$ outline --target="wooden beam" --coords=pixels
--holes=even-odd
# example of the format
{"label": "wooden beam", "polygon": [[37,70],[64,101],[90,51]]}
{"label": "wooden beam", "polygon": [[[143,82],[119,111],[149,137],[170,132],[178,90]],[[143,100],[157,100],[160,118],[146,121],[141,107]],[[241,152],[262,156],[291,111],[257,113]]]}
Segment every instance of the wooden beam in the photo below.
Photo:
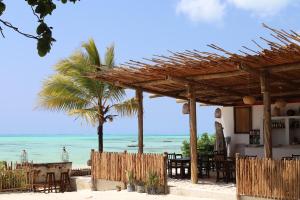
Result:
{"label": "wooden beam", "polygon": [[137,82],[131,83],[137,86],[150,86],[154,85],[153,86],[157,85],[168,84],[169,82],[168,80],[164,79],[159,79],[155,80],[150,80],[141,82]]}
{"label": "wooden beam", "polygon": [[269,88],[269,80],[270,82],[269,76],[270,76],[269,72],[265,71],[266,72],[262,72],[260,76],[261,86],[261,91],[263,95],[263,99],[264,111],[263,116],[264,127],[263,131],[264,141],[264,149],[265,157],[268,158],[272,158],[272,138],[271,119],[271,100]]}
{"label": "wooden beam", "polygon": [[141,89],[137,89],[136,92],[136,98],[138,102],[138,153],[142,154],[143,152],[143,145],[144,147],[143,140],[143,93]]}
{"label": "wooden beam", "polygon": [[165,97],[162,95],[156,94],[152,94],[148,96],[150,97],[148,98],[152,98],[150,99],[154,98]]}
{"label": "wooden beam", "polygon": [[190,111],[189,115],[190,133],[190,144],[191,164],[191,179],[192,183],[197,184],[198,182],[198,166],[197,161],[198,163],[197,150],[197,129],[196,110],[196,101],[194,91],[192,86],[190,84],[188,87],[189,101]]}
{"label": "wooden beam", "polygon": [[235,96],[241,97],[245,95],[241,93],[236,91],[231,90],[227,88],[217,86],[213,86],[209,84],[193,80],[190,80],[185,78],[169,76],[168,75],[167,79],[172,81],[181,83],[187,85],[200,86],[205,88],[208,89],[214,90],[221,93],[226,93],[230,95]]}
{"label": "wooden beam", "polygon": [[[209,74],[197,75],[189,76],[185,78],[191,78],[194,80],[208,80],[213,79],[226,78],[244,75],[247,75],[248,73],[244,71],[232,71],[228,72],[222,72]],[[268,66],[269,67],[263,67],[259,70],[267,70],[271,73],[275,73],[289,71],[296,70],[300,70],[300,62],[297,63],[287,64]]]}
{"label": "wooden beam", "polygon": [[242,71],[231,71],[229,72],[224,72],[208,74],[200,75],[195,75],[186,77],[186,78],[190,78],[194,80],[207,80],[214,79],[225,78],[244,75],[248,74]]}
{"label": "wooden beam", "polygon": [[[115,81],[117,82],[109,82],[109,83],[119,87],[130,89],[135,89],[133,90],[139,89],[143,90],[145,92],[150,93],[154,93],[158,95],[161,95],[167,97],[178,99],[188,100],[187,96],[185,95],[181,95],[181,92],[184,90],[176,90],[169,92],[162,92],[155,90],[139,87],[134,86],[130,85],[128,85],[119,81]],[[214,105],[225,106],[226,104],[219,103],[206,101],[205,100],[201,100],[201,102],[196,97],[196,101],[200,103],[205,103],[207,104]]]}
{"label": "wooden beam", "polygon": [[162,92],[155,90],[139,87],[120,82],[121,81],[118,81],[114,82],[109,82],[112,84],[118,87],[120,87],[130,89],[137,90],[135,89],[140,89],[144,91],[144,92],[158,94],[156,95],[160,95],[173,98],[178,99],[176,98],[181,99],[189,100],[186,98],[188,97],[182,96],[177,95],[172,92]]}
{"label": "wooden beam", "polygon": [[265,68],[262,70],[267,70],[271,73],[283,72],[288,71],[296,70],[300,70],[300,62],[296,62],[298,63],[285,64],[279,65],[275,65],[267,67],[263,67]]}
{"label": "wooden beam", "polygon": [[[281,82],[289,86],[290,87],[294,88],[298,88],[300,87],[299,84],[282,77],[274,74],[270,74],[270,72],[268,72],[269,74],[269,79],[276,82]],[[238,69],[245,71],[256,76],[260,77],[262,72],[258,69],[255,69],[251,67],[244,65],[238,65]],[[268,70],[264,70],[265,72]]]}

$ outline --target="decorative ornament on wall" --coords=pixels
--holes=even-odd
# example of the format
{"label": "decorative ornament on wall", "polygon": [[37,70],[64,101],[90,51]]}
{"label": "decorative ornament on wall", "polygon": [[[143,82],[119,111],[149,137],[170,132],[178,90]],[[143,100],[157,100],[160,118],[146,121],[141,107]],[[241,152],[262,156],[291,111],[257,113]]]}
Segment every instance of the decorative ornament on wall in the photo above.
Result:
{"label": "decorative ornament on wall", "polygon": [[219,108],[218,107],[215,111],[215,118],[221,118],[222,112],[221,114],[221,109]]}
{"label": "decorative ornament on wall", "polygon": [[184,103],[182,107],[182,113],[185,114],[189,114],[190,112],[189,108],[189,104],[188,103]]}
{"label": "decorative ornament on wall", "polygon": [[280,116],[280,108],[279,108],[275,106],[273,109],[272,114],[272,116]]}

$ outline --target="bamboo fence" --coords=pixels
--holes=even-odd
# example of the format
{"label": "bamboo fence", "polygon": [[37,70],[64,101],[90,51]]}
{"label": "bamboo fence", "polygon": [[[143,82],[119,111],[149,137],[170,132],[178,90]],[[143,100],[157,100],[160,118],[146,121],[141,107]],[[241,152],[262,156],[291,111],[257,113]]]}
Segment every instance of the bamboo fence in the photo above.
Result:
{"label": "bamboo fence", "polygon": [[91,172],[93,179],[101,179],[115,181],[119,181],[124,183],[128,182],[126,174],[126,171],[131,171],[136,181],[141,181],[146,182],[148,177],[149,172],[155,172],[159,178],[159,185],[166,188],[167,184],[167,169],[166,171],[167,160],[166,156],[158,154],[142,154],[120,153],[101,153],[92,151],[91,156],[92,163]]}
{"label": "bamboo fence", "polygon": [[237,195],[238,199],[242,196],[249,196],[265,198],[279,199],[296,200],[300,199],[300,160],[274,160],[270,159],[248,158],[243,158],[237,157],[236,164],[237,191]]}
{"label": "bamboo fence", "polygon": [[23,191],[32,189],[33,179],[32,171],[30,165],[31,164],[21,165],[17,165],[17,163],[14,167],[11,163],[11,166],[8,165],[7,167],[0,170],[0,192],[22,191]]}

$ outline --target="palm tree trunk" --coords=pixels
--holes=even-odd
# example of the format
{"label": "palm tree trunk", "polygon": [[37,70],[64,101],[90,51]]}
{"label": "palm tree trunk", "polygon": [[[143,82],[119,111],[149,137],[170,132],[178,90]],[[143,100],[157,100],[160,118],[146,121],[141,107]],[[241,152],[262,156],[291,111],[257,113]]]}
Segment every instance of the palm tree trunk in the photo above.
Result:
{"label": "palm tree trunk", "polygon": [[98,150],[99,152],[103,152],[103,123],[101,122],[99,122],[97,133],[98,133]]}

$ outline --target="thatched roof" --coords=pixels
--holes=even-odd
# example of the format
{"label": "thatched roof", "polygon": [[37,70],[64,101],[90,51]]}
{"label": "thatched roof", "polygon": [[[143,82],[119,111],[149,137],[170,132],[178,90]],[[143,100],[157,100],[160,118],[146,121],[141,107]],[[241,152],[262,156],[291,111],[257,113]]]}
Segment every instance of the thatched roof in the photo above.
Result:
{"label": "thatched roof", "polygon": [[146,92],[182,99],[187,99],[187,85],[192,85],[196,90],[196,98],[198,102],[216,105],[242,105],[242,97],[250,94],[256,97],[259,102],[262,98],[260,87],[260,75],[262,71],[268,71],[270,74],[270,92],[274,100],[277,98],[284,98],[288,101],[296,101],[300,100],[300,35],[293,31],[277,30],[264,25],[271,33],[273,41],[268,40],[264,38],[259,38],[268,46],[264,48],[253,40],[258,50],[253,50],[244,46],[238,54],[229,52],[215,45],[207,45],[219,52],[217,53],[202,52],[197,50],[187,50],[183,52],[172,52],[167,56],[162,56],[158,55],[151,59],[145,59],[145,62],[135,61],[130,61],[112,70],[106,71],[102,71],[97,74],[93,75],[94,78],[123,87],[135,89],[140,89]]}

